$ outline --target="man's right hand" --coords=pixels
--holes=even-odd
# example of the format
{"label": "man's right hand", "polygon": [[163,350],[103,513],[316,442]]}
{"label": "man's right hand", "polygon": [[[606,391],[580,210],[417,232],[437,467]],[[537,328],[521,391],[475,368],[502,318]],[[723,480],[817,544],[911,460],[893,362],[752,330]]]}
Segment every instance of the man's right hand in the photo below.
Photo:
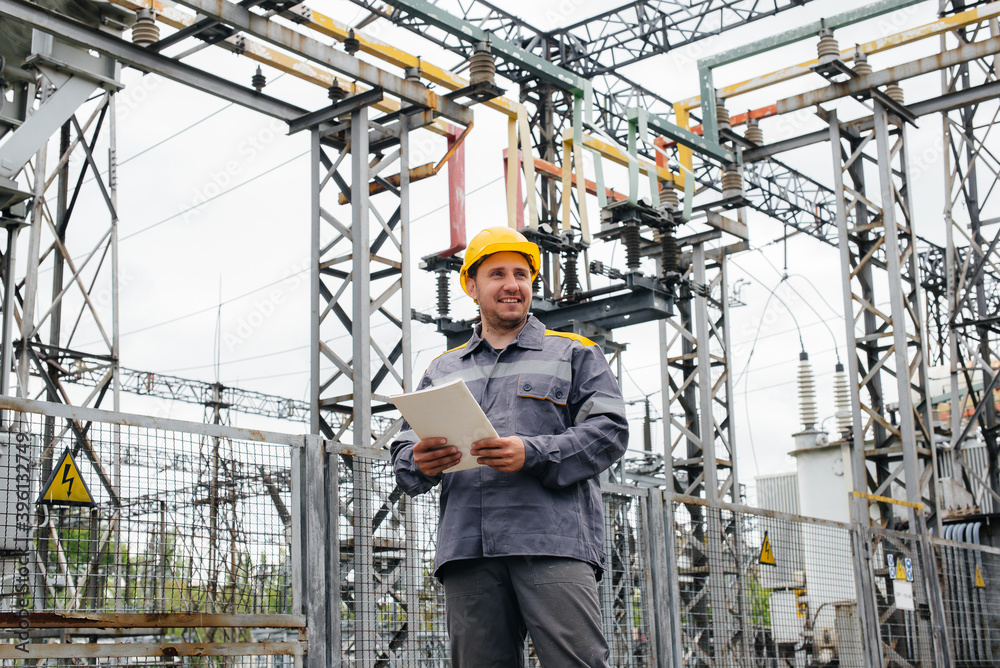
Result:
{"label": "man's right hand", "polygon": [[413,460],[423,474],[429,476],[435,476],[445,470],[459,463],[462,456],[461,452],[455,446],[447,446],[446,438],[430,438],[418,441],[413,447]]}

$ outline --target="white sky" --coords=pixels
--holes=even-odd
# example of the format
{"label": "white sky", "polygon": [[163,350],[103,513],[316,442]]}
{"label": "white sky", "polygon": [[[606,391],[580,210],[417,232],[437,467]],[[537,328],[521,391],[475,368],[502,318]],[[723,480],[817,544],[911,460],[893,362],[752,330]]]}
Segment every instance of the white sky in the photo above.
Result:
{"label": "white sky", "polygon": [[[214,344],[221,301],[221,381],[227,385],[306,400],[309,386],[309,163],[306,134],[288,137],[281,123],[165,80],[126,69],[125,88],[118,96],[121,364],[129,368],[214,381]],[[733,406],[741,483],[752,484],[753,476],[793,469],[791,434],[799,430],[795,380],[800,348],[796,320],[816,372],[820,419],[833,415],[832,378],[837,346],[845,362],[843,308],[838,251],[810,238],[794,238],[786,244],[769,243],[783,233],[778,224],[750,212],[751,250],[731,258],[730,287],[740,281],[743,306],[732,310],[732,371],[737,382]],[[624,74],[672,101],[697,95],[696,59],[862,4],[816,0],[806,6],[628,68]],[[469,238],[480,228],[505,222],[501,153],[506,144],[505,118],[484,107],[476,107],[476,126],[466,145]],[[941,121],[927,116],[910,136],[910,152],[921,163],[914,176],[918,232],[944,244]],[[615,340],[627,344],[623,390],[627,401],[652,395],[654,415],[660,417],[656,327],[649,324],[618,330]],[[447,246],[446,179],[443,175],[411,186],[414,255],[419,257]],[[619,3],[535,0],[504,3],[507,9],[546,29],[593,14]],[[937,3],[926,3],[837,33],[841,48],[934,20]],[[716,71],[717,87],[815,57],[814,39]],[[312,110],[326,105],[325,92],[264,67],[269,93]],[[225,52],[207,48],[187,61],[247,84],[257,64]],[[377,36],[447,68],[456,65],[454,58],[411,34],[383,25]],[[829,145],[778,157],[825,184],[833,184]],[[749,95],[728,105],[731,113],[762,106],[791,93],[822,87],[819,75],[780,88]],[[199,406],[167,405],[123,394],[122,410],[201,420]],[[762,121],[766,141],[823,127],[816,117],[804,112],[792,118]],[[445,345],[431,325],[414,324],[417,375]],[[870,58],[875,70],[936,51],[937,39],[925,44]],[[433,275],[418,271],[412,307],[436,314]],[[414,146],[429,157],[411,159],[411,166],[439,158],[444,149],[441,139],[422,130],[413,137]],[[941,89],[936,75],[902,83],[909,101],[934,97]],[[310,2],[315,9],[347,23],[361,18],[359,9],[347,2]],[[101,222],[104,215],[91,192],[70,228],[86,228],[88,217]],[[471,317],[472,305],[455,285],[454,316]],[[641,448],[641,404],[633,405],[633,448]],[[233,412],[231,422],[240,426],[276,425]],[[624,264],[622,248],[605,248],[592,252]],[[608,168],[609,185],[627,190],[622,171]],[[858,103],[841,104],[841,117],[864,115]],[[660,442],[662,423],[653,424],[654,448]],[[306,428],[286,423],[277,427],[292,433]],[[86,350],[95,339],[78,339],[76,348]],[[776,299],[767,300],[773,288],[795,317]],[[597,221],[596,204],[591,197],[591,221]]]}

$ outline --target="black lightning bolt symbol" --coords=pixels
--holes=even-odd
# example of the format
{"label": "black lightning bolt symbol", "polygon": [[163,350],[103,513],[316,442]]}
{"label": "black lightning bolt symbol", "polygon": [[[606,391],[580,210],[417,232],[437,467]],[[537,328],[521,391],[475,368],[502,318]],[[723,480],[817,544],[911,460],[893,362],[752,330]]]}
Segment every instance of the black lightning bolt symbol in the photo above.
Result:
{"label": "black lightning bolt symbol", "polygon": [[71,492],[73,484],[75,478],[71,477],[67,477],[72,467],[71,463],[66,463],[64,469],[62,480],[62,484],[68,484],[69,486],[67,490],[67,496],[71,496]]}

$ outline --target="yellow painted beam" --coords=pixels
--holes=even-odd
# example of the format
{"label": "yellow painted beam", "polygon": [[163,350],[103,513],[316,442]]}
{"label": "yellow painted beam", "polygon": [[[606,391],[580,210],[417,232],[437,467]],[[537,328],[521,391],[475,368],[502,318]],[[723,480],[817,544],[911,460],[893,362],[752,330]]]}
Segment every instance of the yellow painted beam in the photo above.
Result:
{"label": "yellow painted beam", "polygon": [[889,497],[881,496],[863,492],[854,491],[852,496],[859,498],[864,498],[868,500],[883,503],[904,506],[919,510],[923,510],[926,508],[925,504],[893,499]]}
{"label": "yellow painted beam", "polygon": [[[845,62],[853,61],[856,48],[867,55],[888,50],[953,31],[964,26],[1000,16],[1000,0],[943,18],[936,21],[842,50],[840,54],[841,60]],[[818,60],[814,59],[718,89],[717,97],[730,98],[811,73]],[[700,106],[700,95],[675,103],[675,107],[692,109]]]}
{"label": "yellow painted beam", "polygon": [[[217,44],[221,47],[323,88],[329,88],[333,83],[336,75],[312,64],[247,37],[236,34]],[[176,29],[187,27],[197,21],[195,16],[172,5],[156,0],[110,0],[115,4],[134,11],[146,8],[156,12],[157,20]],[[337,78],[337,85],[348,94],[359,93],[369,89],[352,82]],[[384,99],[373,106],[386,113],[397,112],[401,106],[398,101],[391,99]],[[439,119],[433,122],[427,129],[442,136],[448,136],[451,124]]]}
{"label": "yellow painted beam", "polygon": [[[630,156],[615,145],[584,133],[583,138],[583,145],[598,152],[602,156],[621,166],[629,166]],[[658,166],[641,157],[638,162],[640,172],[648,175],[651,172],[655,173],[659,181],[673,181],[678,177],[667,169]],[[572,139],[571,130],[565,130],[564,141]]]}
{"label": "yellow painted beam", "polygon": [[[401,68],[419,68],[422,77],[433,83],[454,91],[469,85],[467,80],[451,72],[389,44],[355,31],[354,36],[359,41],[360,51],[371,55],[385,62]],[[320,33],[343,42],[348,36],[350,29],[347,25],[309,8],[302,17],[307,19],[303,24]],[[517,118],[519,104],[502,96],[483,103],[483,104],[513,118]]]}
{"label": "yellow painted beam", "polygon": [[[684,180],[688,173],[694,173],[693,158],[693,152],[691,148],[678,144],[678,157],[681,165],[689,171],[687,173],[682,169],[679,174],[680,178],[675,182],[679,188],[683,188],[685,184]],[[675,122],[680,128],[689,129],[690,121],[690,109],[679,103],[675,103],[674,107],[675,115]]]}

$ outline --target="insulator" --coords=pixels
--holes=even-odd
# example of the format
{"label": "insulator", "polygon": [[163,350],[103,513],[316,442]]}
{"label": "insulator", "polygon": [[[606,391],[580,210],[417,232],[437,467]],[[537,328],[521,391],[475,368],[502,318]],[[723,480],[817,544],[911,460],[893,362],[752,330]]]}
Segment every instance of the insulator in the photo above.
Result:
{"label": "insulator", "polygon": [[675,212],[679,207],[679,199],[675,185],[672,181],[669,181],[664,183],[660,193],[661,202]]}
{"label": "insulator", "polygon": [[813,371],[806,352],[801,352],[798,374],[799,414],[805,430],[813,429],[817,422],[816,394]]}
{"label": "insulator", "polygon": [[345,90],[341,88],[337,78],[335,78],[332,84],[328,89],[328,98],[334,103],[338,102],[346,98],[348,94]]}
{"label": "insulator", "polygon": [[155,20],[155,14],[151,9],[145,8],[139,10],[136,21],[132,27],[132,38],[133,44],[141,47],[145,47],[158,42],[160,33],[158,25]]}
{"label": "insulator", "polygon": [[742,195],[742,179],[740,174],[737,170],[731,169],[723,169],[721,177],[722,198],[728,199],[732,197],[738,197]]}
{"label": "insulator", "polygon": [[438,313],[440,318],[447,318],[450,313],[450,278],[446,270],[441,270],[437,272],[437,303]]}
{"label": "insulator", "polygon": [[634,224],[629,224],[624,227],[622,236],[626,251],[626,265],[629,271],[638,271],[640,265],[641,253],[641,241],[640,232],[638,226]]}
{"label": "insulator", "polygon": [[896,83],[891,83],[885,86],[885,94],[891,99],[900,105],[904,105],[904,93],[901,87]]}
{"label": "insulator", "polygon": [[564,276],[564,295],[571,295],[578,294],[581,290],[577,263],[578,255],[577,251],[566,251],[564,258],[563,270]]}
{"label": "insulator", "polygon": [[258,65],[256,72],[251,78],[251,85],[258,93],[262,91],[266,84],[266,78],[262,71],[260,66]]}
{"label": "insulator", "polygon": [[661,260],[662,270],[664,278],[679,273],[679,249],[673,227],[669,227],[662,231],[660,240],[662,252]]}
{"label": "insulator", "polygon": [[747,123],[747,127],[744,134],[746,140],[754,144],[759,146],[763,145],[763,132],[759,125],[759,121],[756,119],[749,119]]}
{"label": "insulator", "polygon": [[858,50],[855,55],[853,71],[860,76],[867,76],[873,73],[873,69],[869,62],[865,53]]}
{"label": "insulator", "polygon": [[817,52],[820,63],[828,62],[839,59],[840,55],[840,49],[837,41],[833,36],[832,30],[824,29],[819,32],[820,37],[817,46]]}
{"label": "insulator", "polygon": [[495,84],[496,67],[495,62],[488,43],[482,42],[478,42],[475,46],[469,61],[470,67],[470,84],[477,84],[487,82],[490,84]]}
{"label": "insulator", "polygon": [[718,98],[716,104],[716,112],[717,126],[719,130],[727,129],[731,129],[730,117],[725,105],[725,100],[722,98]]}
{"label": "insulator", "polygon": [[345,51],[352,56],[360,50],[360,41],[355,37],[355,33],[353,29],[351,29],[348,34],[343,43]]}
{"label": "insulator", "polygon": [[851,430],[853,425],[851,401],[846,373],[845,373],[843,364],[837,363],[835,368],[833,393],[834,393],[835,414],[837,429],[842,434],[846,434]]}

